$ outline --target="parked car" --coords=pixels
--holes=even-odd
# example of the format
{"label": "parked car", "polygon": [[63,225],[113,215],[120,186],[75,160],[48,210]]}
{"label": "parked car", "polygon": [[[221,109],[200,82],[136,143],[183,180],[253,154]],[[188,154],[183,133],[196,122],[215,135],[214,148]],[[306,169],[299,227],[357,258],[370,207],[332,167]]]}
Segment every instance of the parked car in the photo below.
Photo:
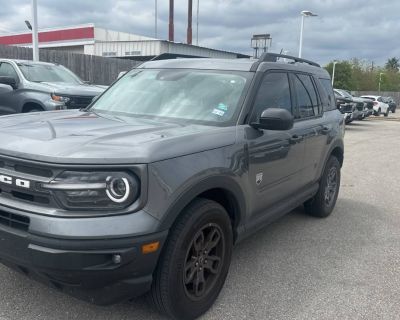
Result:
{"label": "parked car", "polygon": [[374,105],[372,100],[358,97],[357,99],[362,99],[364,102],[364,112],[366,117],[368,117],[374,114],[374,110],[373,107]]}
{"label": "parked car", "polygon": [[369,100],[373,101],[374,106],[373,107],[374,111],[374,115],[379,116],[383,113],[386,118],[389,114],[390,109],[388,104],[384,102],[383,97],[381,96],[367,95],[363,95],[365,96],[361,96],[361,98],[369,99]]}
{"label": "parked car", "polygon": [[364,110],[364,102],[356,99],[356,101],[353,96],[348,92],[346,90],[340,89],[334,89],[335,94],[340,97],[343,98],[347,99],[348,103],[352,105],[352,121],[355,120],[360,120],[364,119],[364,114],[363,110]]}
{"label": "parked car", "polygon": [[343,114],[345,121],[346,124],[348,124],[354,120],[353,115],[354,106],[352,98],[351,99],[343,96],[338,93],[339,92],[334,91],[334,95],[336,100],[337,109]]}
{"label": "parked car", "polygon": [[183,59],[146,62],[119,79],[87,109],[2,117],[0,125],[0,261],[31,276],[39,275],[42,280],[63,291],[102,304],[112,303],[149,292],[149,298],[160,311],[175,319],[195,319],[208,310],[216,299],[223,286],[229,270],[233,245],[279,217],[304,204],[306,213],[323,218],[331,214],[338,196],[344,153],[343,141],[344,129],[343,117],[336,108],[330,77],[327,71],[310,61],[292,57],[293,63],[280,62],[281,55],[266,53],[259,60],[227,59]]}
{"label": "parked car", "polygon": [[55,110],[68,109],[75,109],[87,107],[91,102],[94,97],[102,93],[108,87],[104,86],[91,85],[84,82],[76,75],[62,65],[50,63],[20,60],[0,59],[0,84],[8,86],[8,90],[4,90],[0,95],[0,115],[8,114]]}
{"label": "parked car", "polygon": [[396,112],[397,105],[395,101],[392,97],[382,97],[384,102],[388,104],[391,112],[394,113]]}

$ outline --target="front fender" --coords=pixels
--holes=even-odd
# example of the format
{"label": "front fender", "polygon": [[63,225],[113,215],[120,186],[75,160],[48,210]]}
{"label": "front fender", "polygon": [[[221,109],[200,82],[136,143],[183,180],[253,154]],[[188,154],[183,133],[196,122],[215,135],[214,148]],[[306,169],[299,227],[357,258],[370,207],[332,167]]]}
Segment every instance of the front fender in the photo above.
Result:
{"label": "front fender", "polygon": [[167,209],[164,216],[162,217],[160,226],[162,230],[170,228],[184,208],[194,199],[206,191],[213,189],[221,189],[228,193],[232,198],[235,203],[236,210],[235,211],[235,219],[236,225],[240,225],[243,220],[243,216],[246,210],[246,204],[244,192],[235,179],[226,176],[218,175],[214,175],[206,178],[200,181],[191,181],[191,183],[185,186],[185,191],[178,196],[170,205]]}
{"label": "front fender", "polygon": [[215,149],[157,162],[148,165],[148,193],[148,202],[145,208],[146,211],[160,221],[160,230],[164,230],[170,228],[183,209],[195,198],[204,192],[213,189],[222,189],[235,202],[235,222],[239,221],[243,222],[247,206],[246,204],[245,187],[247,179],[247,172],[243,161],[239,161],[244,158],[243,149],[236,145],[232,145]]}

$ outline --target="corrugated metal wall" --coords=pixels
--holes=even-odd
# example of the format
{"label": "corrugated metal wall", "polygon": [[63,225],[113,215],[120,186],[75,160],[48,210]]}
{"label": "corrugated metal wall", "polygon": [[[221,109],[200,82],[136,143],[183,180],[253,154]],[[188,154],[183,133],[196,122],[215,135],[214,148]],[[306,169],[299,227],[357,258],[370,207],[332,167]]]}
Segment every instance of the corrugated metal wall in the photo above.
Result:
{"label": "corrugated metal wall", "polygon": [[148,40],[144,41],[129,41],[107,42],[96,42],[94,46],[94,54],[100,56],[114,57],[135,56],[156,56],[165,53],[179,54],[193,56],[197,56],[213,58],[237,58],[237,54],[229,52],[184,44],[182,43],[175,43],[162,40]]}

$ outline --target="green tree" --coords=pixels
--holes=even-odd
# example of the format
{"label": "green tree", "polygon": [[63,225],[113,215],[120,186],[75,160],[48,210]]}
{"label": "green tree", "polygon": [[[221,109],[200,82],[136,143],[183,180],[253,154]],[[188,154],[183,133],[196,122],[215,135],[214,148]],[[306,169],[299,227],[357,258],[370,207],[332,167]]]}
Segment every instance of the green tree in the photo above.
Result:
{"label": "green tree", "polygon": [[[349,61],[340,61],[336,63],[335,71],[334,86],[336,88],[338,88],[348,90],[353,90],[354,85],[352,82],[352,67]],[[332,78],[333,68],[333,62],[330,62],[325,68],[331,76]]]}
{"label": "green tree", "polygon": [[395,57],[393,57],[388,59],[385,65],[385,69],[388,71],[394,72],[398,72],[398,71],[400,67],[399,59]]}

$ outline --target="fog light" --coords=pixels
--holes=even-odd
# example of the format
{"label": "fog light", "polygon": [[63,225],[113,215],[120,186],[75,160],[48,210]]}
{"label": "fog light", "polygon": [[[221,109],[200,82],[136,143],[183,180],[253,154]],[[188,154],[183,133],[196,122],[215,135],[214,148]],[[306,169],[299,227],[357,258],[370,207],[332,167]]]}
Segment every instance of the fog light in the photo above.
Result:
{"label": "fog light", "polygon": [[120,264],[122,260],[122,259],[121,255],[117,254],[115,254],[114,256],[113,254],[112,260],[114,264]]}

